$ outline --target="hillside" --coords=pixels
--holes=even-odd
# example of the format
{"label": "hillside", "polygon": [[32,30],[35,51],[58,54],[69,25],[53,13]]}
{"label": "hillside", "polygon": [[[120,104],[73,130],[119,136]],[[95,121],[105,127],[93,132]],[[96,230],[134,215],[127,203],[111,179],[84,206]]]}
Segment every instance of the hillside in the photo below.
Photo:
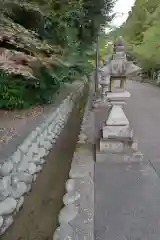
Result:
{"label": "hillside", "polygon": [[99,30],[105,25],[106,21],[110,21],[109,14],[113,6],[113,0],[100,0],[98,4],[94,1],[88,0],[64,0],[60,1],[56,0],[25,0],[21,1],[9,0],[0,0],[0,65],[0,108],[6,108],[10,109],[19,108],[26,108],[34,104],[51,103],[54,92],[58,90],[61,84],[65,82],[72,82],[77,79],[81,79],[84,75],[88,73],[94,68],[91,59],[93,60],[96,37]]}

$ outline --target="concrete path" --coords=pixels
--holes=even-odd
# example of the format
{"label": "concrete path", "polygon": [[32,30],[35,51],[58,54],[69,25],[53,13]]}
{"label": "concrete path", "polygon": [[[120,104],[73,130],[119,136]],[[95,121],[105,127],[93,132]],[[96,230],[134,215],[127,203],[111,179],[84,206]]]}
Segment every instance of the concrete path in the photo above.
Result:
{"label": "concrete path", "polygon": [[97,163],[95,170],[95,240],[160,240],[160,179],[153,169],[148,163],[128,163],[122,162],[118,163],[108,162],[103,163]]}
{"label": "concrete path", "polygon": [[124,110],[134,130],[134,135],[138,141],[139,145],[139,150],[144,154],[144,158],[142,162],[138,161],[126,161],[121,154],[119,162],[118,160],[113,161],[114,156],[104,155],[103,157],[103,161],[96,163],[95,170],[95,239],[98,240],[159,240],[160,238],[160,88],[144,83],[133,82],[129,81],[127,85],[128,90],[131,92],[132,96],[124,108]]}
{"label": "concrete path", "polygon": [[145,160],[151,161],[155,160],[160,159],[160,88],[146,83],[143,83],[128,81],[127,88],[130,93],[131,93],[131,97],[128,102],[124,108],[125,113],[127,116],[133,128],[134,132],[134,136],[137,138],[141,152],[145,155]]}

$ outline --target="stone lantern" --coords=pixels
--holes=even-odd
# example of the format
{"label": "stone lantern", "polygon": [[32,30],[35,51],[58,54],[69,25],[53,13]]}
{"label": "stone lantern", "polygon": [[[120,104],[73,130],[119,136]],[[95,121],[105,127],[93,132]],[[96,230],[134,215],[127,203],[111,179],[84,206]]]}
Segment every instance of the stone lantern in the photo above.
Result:
{"label": "stone lantern", "polygon": [[122,37],[120,37],[115,41],[114,46],[114,53],[119,52],[125,52],[125,45]]}
{"label": "stone lantern", "polygon": [[128,65],[128,61],[127,60],[125,50],[125,46],[122,37],[119,37],[115,43],[114,44],[113,54],[113,58],[110,63],[109,65],[110,71],[110,84],[109,91],[111,91],[111,90],[114,85],[114,81],[119,80],[120,80],[120,88],[124,88],[125,87],[126,79],[126,73]]}
{"label": "stone lantern", "polygon": [[106,95],[107,92],[111,92],[113,87],[114,87],[114,82],[118,80],[119,82],[120,80],[120,88],[123,89],[125,88],[126,80],[128,76],[132,74],[140,71],[141,69],[130,61],[127,60],[126,50],[124,42],[122,37],[120,37],[116,40],[118,41],[115,41],[113,49],[113,54],[107,59],[106,64],[105,66],[100,69],[99,68],[100,77],[99,84],[101,85],[102,93],[102,97]]}
{"label": "stone lantern", "polygon": [[103,99],[104,97],[108,91],[109,87],[110,79],[109,71],[109,67],[107,66],[102,67],[104,68],[99,69],[100,76],[99,83],[101,86],[101,93]]}

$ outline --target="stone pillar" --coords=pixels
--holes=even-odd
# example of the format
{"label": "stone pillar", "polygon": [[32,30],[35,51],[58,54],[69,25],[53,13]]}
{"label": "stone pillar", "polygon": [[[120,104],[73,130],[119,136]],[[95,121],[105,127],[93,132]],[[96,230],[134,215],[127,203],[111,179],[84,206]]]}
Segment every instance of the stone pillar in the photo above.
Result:
{"label": "stone pillar", "polygon": [[126,85],[126,78],[122,78],[120,82],[120,87],[121,89],[125,89]]}

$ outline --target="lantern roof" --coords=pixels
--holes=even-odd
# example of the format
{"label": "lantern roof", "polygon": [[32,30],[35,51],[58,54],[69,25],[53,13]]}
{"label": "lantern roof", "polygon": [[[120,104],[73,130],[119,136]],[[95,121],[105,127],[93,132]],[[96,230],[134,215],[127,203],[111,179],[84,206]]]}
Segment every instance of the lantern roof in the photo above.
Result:
{"label": "lantern roof", "polygon": [[121,52],[125,51],[125,46],[123,38],[120,36],[114,43],[114,52],[120,52],[123,51]]}
{"label": "lantern roof", "polygon": [[123,38],[121,36],[118,38],[117,39],[115,42],[115,46],[122,46],[120,47],[125,46]]}

